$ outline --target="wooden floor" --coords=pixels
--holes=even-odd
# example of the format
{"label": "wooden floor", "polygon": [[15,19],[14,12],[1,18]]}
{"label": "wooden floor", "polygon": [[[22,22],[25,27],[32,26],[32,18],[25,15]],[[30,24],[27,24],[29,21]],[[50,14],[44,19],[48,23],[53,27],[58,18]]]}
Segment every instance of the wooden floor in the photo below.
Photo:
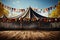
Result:
{"label": "wooden floor", "polygon": [[55,40],[60,39],[60,32],[58,31],[0,31],[0,40]]}

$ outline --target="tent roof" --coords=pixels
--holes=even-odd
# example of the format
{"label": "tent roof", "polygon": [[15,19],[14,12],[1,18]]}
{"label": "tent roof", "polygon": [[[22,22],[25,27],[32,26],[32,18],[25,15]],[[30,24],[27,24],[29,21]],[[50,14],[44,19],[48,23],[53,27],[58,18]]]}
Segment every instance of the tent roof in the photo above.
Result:
{"label": "tent roof", "polygon": [[29,7],[26,12],[22,15],[22,18],[26,18],[31,19],[31,20],[35,18],[37,20],[40,18],[46,18],[40,15],[34,11],[33,11],[31,7]]}

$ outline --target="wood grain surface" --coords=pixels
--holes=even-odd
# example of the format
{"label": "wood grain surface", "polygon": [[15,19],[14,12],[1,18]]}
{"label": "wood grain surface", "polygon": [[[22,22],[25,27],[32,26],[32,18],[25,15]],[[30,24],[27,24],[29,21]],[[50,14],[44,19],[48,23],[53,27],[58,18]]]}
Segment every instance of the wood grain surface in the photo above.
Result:
{"label": "wood grain surface", "polygon": [[60,40],[60,32],[58,31],[0,31],[0,40]]}

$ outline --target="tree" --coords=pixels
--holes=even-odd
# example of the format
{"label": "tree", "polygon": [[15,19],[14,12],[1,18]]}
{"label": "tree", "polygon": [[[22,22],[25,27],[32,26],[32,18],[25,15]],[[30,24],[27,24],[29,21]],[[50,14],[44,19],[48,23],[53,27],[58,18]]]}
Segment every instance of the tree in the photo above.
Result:
{"label": "tree", "polygon": [[8,16],[9,13],[8,10],[4,9],[4,7],[2,7],[1,3],[0,6],[0,17],[4,16],[2,15]]}
{"label": "tree", "polygon": [[53,10],[49,16],[53,18],[60,18],[60,2],[58,2],[58,4],[55,10]]}

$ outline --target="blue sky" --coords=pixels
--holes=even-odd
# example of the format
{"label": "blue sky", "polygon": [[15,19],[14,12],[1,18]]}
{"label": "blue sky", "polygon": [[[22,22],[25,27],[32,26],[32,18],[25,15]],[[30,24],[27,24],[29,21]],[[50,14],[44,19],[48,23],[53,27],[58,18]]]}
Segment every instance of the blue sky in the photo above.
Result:
{"label": "blue sky", "polygon": [[3,4],[4,2],[4,4],[13,8],[19,8],[17,9],[22,8],[26,8],[30,6],[34,8],[47,8],[51,6],[53,6],[58,3],[58,0],[1,0],[0,1],[2,1]]}

